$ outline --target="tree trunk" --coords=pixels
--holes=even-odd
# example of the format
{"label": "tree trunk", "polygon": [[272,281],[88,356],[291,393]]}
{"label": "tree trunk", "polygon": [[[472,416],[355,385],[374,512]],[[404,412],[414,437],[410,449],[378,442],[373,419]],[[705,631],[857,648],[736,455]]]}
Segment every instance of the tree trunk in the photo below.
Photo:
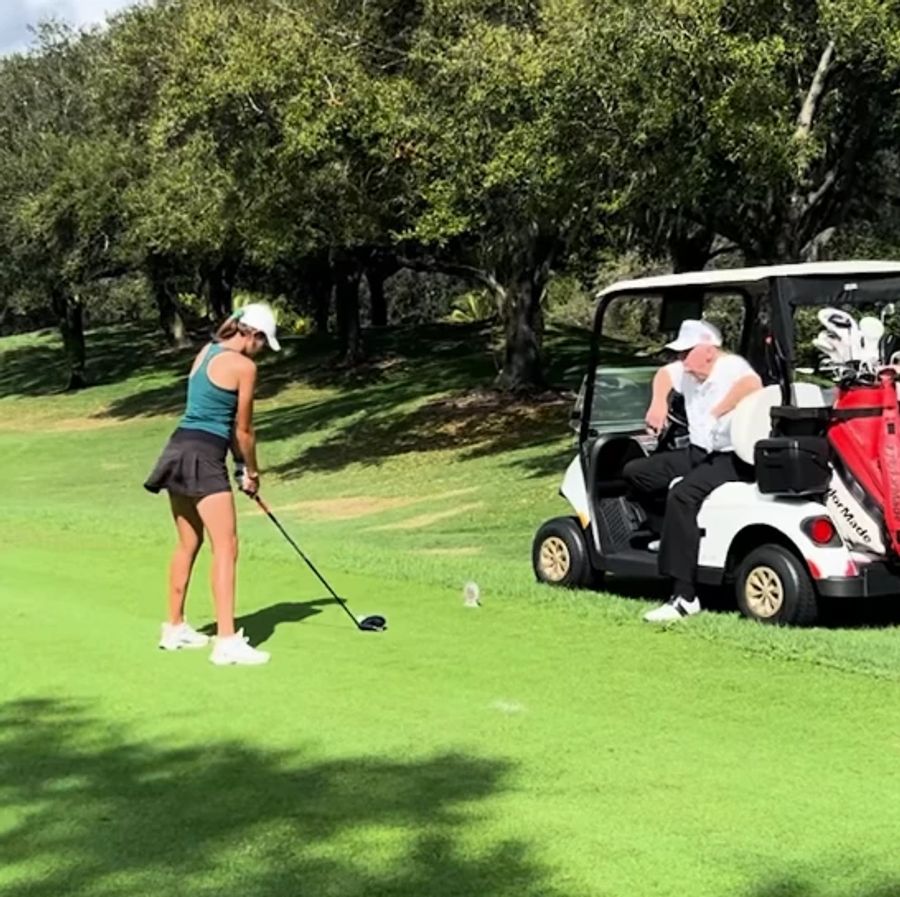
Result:
{"label": "tree trunk", "polygon": [[333,274],[327,259],[317,259],[310,263],[307,276],[313,307],[313,315],[316,333],[323,335],[327,334],[331,310],[332,294],[334,286]]}
{"label": "tree trunk", "polygon": [[59,325],[69,370],[66,390],[73,391],[86,387],[85,367],[86,357],[83,323],[83,306],[79,296],[72,295],[60,288],[55,288],[52,295],[52,303]]}
{"label": "tree trunk", "polygon": [[504,389],[519,392],[533,391],[546,386],[543,367],[542,349],[544,330],[543,301],[557,244],[554,235],[542,233],[536,222],[528,227],[525,260],[518,277],[506,291],[506,335],[504,365],[496,384]]}
{"label": "tree trunk", "polygon": [[238,265],[232,257],[226,257],[209,272],[208,287],[209,303],[212,316],[217,324],[230,315],[233,310],[233,293],[234,281]]}
{"label": "tree trunk", "polygon": [[668,240],[668,246],[674,273],[703,270],[711,258],[715,236],[712,231],[699,226],[678,229],[672,232]]}
{"label": "tree trunk", "polygon": [[542,302],[546,286],[546,271],[534,269],[522,277],[507,291],[505,352],[503,369],[497,379],[497,384],[500,388],[517,392],[525,392],[541,388],[546,385],[543,368],[542,349],[544,326]]}
{"label": "tree trunk", "polygon": [[168,341],[175,347],[184,348],[190,343],[185,322],[174,295],[174,290],[171,280],[171,268],[163,257],[153,255],[147,259],[147,274],[158,310],[160,325]]}
{"label": "tree trunk", "polygon": [[384,287],[386,277],[382,271],[376,268],[369,268],[366,272],[366,277],[369,289],[371,316],[371,322],[373,326],[380,327],[386,326],[388,322],[388,313]]}
{"label": "tree trunk", "polygon": [[335,291],[336,313],[343,363],[354,365],[360,362],[364,356],[361,335],[359,299],[360,269],[352,262],[341,261],[335,264]]}

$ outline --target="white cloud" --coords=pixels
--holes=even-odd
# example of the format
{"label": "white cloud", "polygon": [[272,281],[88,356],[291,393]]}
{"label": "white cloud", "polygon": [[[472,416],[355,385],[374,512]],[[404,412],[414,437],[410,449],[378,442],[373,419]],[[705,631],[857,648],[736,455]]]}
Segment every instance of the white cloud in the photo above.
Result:
{"label": "white cloud", "polygon": [[100,23],[110,14],[126,6],[134,4],[135,0],[3,0],[4,11],[0,17],[0,54],[23,49],[29,44],[33,37],[28,28],[35,25],[40,21],[51,17],[60,19],[76,27]]}

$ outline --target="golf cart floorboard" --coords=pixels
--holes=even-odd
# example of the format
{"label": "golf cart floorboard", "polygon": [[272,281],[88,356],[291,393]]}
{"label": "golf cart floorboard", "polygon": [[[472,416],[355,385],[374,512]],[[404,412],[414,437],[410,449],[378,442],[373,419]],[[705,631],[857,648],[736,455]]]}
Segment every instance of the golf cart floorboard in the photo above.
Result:
{"label": "golf cart floorboard", "polygon": [[[658,566],[658,553],[640,548],[626,548],[617,551],[611,555],[604,556],[602,560],[602,568],[605,572],[613,575],[631,578],[652,579],[659,577]],[[703,567],[698,570],[698,580],[699,584],[716,585],[721,584],[723,577],[723,571],[719,569]]]}
{"label": "golf cart floorboard", "polygon": [[605,572],[619,576],[641,578],[653,578],[658,576],[658,554],[645,549],[635,548],[625,548],[617,551],[613,554],[604,556],[602,560],[602,565]]}

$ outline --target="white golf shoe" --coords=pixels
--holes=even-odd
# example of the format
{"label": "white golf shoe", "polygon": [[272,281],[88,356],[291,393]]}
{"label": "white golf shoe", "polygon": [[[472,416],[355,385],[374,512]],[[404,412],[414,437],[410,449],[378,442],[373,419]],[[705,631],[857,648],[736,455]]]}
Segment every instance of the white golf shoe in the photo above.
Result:
{"label": "white golf shoe", "polygon": [[680,621],[686,617],[698,614],[702,609],[698,598],[689,601],[680,596],[673,596],[668,602],[653,610],[646,613],[643,617],[644,621],[655,623],[664,623]]}
{"label": "white golf shoe", "polygon": [[184,648],[198,648],[205,647],[209,641],[209,636],[196,631],[186,622],[179,624],[162,623],[161,636],[159,643],[159,648],[170,651],[175,651]]}
{"label": "white golf shoe", "polygon": [[268,652],[259,650],[251,646],[247,637],[243,636],[243,628],[233,636],[215,639],[213,649],[210,656],[210,661],[217,665],[259,665],[267,663],[271,657]]}

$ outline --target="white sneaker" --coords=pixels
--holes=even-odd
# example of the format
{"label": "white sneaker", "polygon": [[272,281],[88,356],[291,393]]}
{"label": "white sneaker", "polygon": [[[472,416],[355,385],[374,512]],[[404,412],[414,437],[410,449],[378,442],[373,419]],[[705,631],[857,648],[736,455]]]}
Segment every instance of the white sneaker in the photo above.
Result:
{"label": "white sneaker", "polygon": [[249,641],[243,634],[243,628],[234,635],[226,638],[215,638],[214,646],[210,656],[210,661],[217,665],[259,665],[267,663],[271,657],[268,652],[259,650],[249,645]]}
{"label": "white sneaker", "polygon": [[643,617],[644,621],[655,623],[675,622],[689,616],[698,614],[702,610],[698,597],[689,602],[680,596],[673,596],[666,604],[646,613]]}
{"label": "white sneaker", "polygon": [[176,625],[168,623],[163,623],[161,629],[161,637],[159,643],[159,648],[170,651],[174,651],[184,648],[198,648],[205,647],[209,641],[209,636],[196,631],[186,622]]}
{"label": "white sneaker", "polygon": [[661,542],[657,539],[649,542],[646,547],[650,551],[656,553],[659,551]]}

